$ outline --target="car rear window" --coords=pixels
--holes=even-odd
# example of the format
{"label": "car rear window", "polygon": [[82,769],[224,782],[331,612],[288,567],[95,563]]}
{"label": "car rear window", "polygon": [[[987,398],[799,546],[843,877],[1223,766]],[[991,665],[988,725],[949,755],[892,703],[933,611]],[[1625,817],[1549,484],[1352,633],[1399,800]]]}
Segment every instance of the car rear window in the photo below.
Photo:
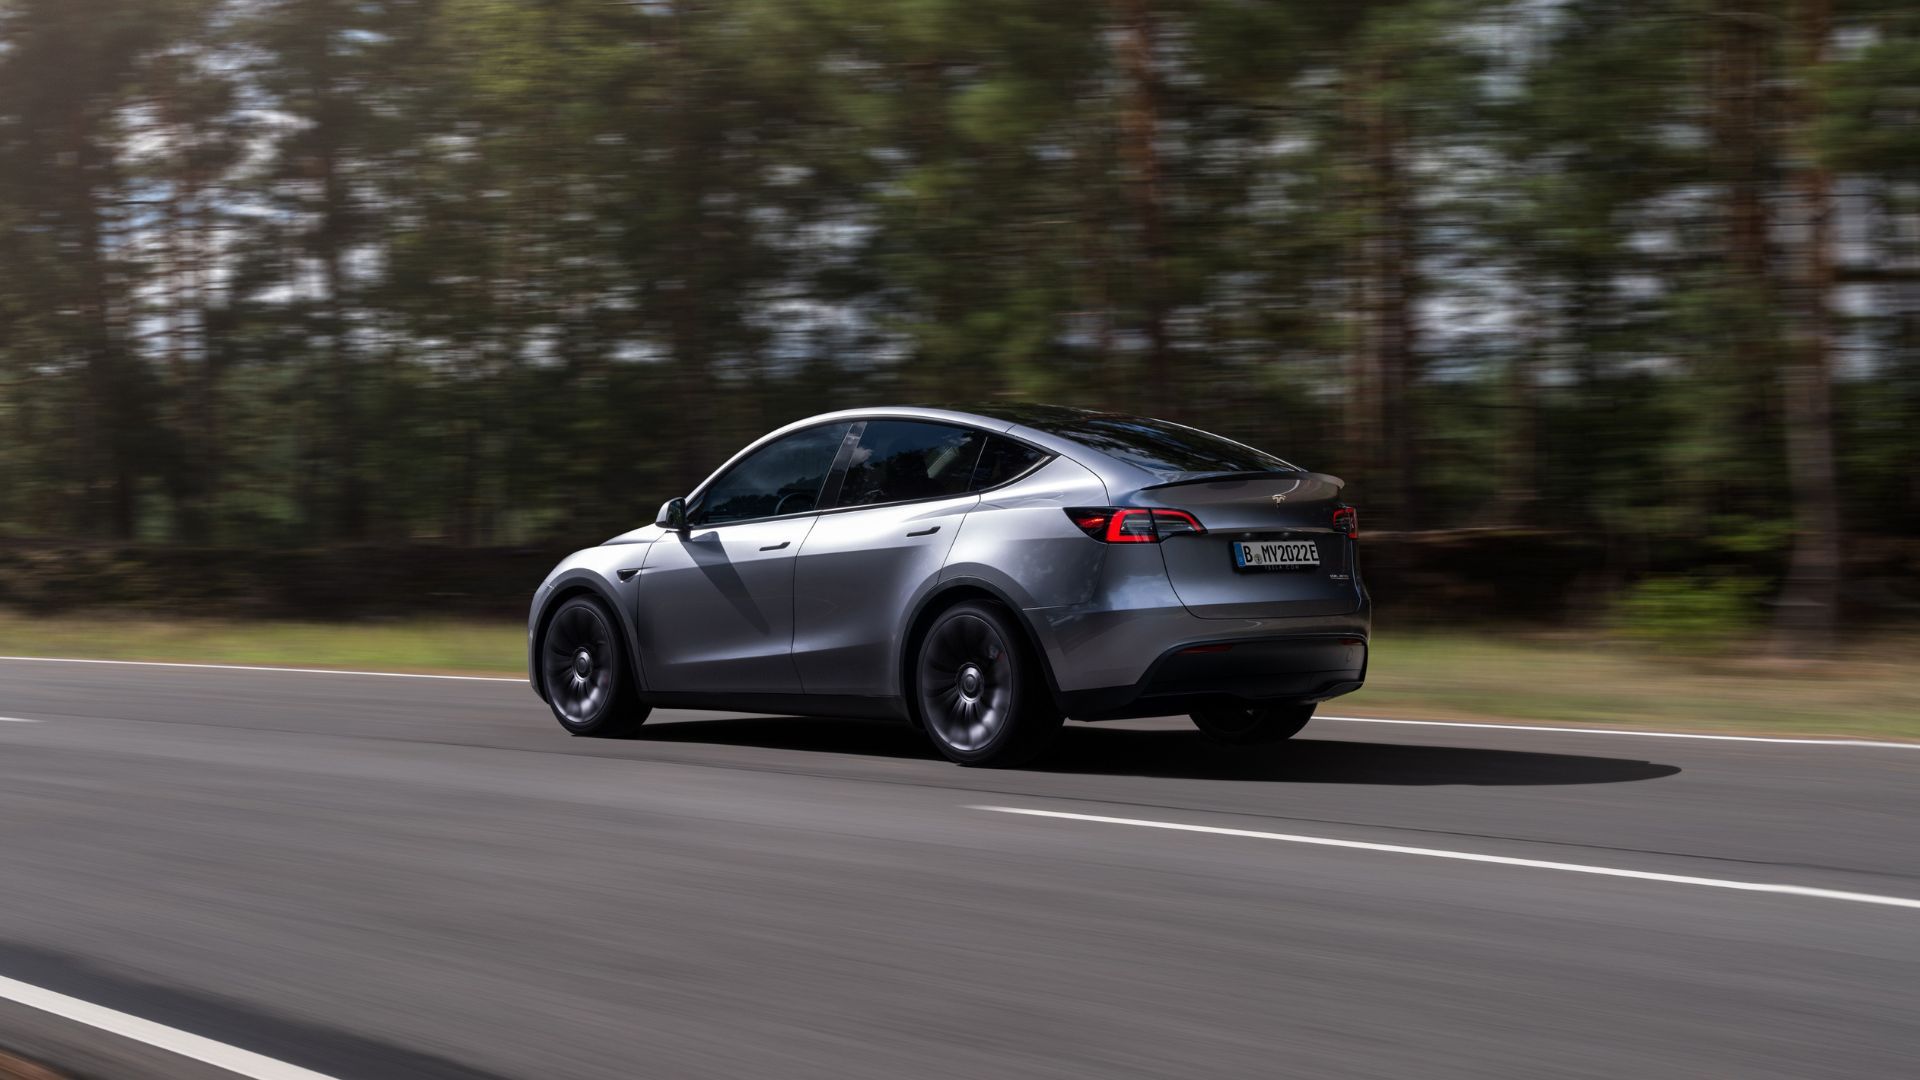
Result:
{"label": "car rear window", "polygon": [[998,486],[1022,475],[1047,456],[1043,451],[1002,436],[990,436],[975,468],[970,490],[978,491]]}
{"label": "car rear window", "polygon": [[1298,471],[1296,466],[1263,451],[1201,430],[1155,419],[1100,413],[1071,413],[1063,411],[1023,419],[1029,426],[1079,443],[1121,461],[1155,473],[1173,475],[1203,473]]}

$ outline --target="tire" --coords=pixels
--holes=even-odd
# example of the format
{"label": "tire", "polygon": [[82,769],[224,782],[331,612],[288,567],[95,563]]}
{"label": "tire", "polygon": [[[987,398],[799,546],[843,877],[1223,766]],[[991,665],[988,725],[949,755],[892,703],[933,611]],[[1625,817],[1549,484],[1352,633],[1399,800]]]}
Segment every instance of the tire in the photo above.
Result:
{"label": "tire", "polygon": [[1027,763],[1048,747],[1064,720],[1048,691],[1042,669],[1013,620],[999,605],[966,601],[940,614],[922,635],[915,658],[913,698],[921,724],[938,751],[952,761],[968,766],[1009,767]]}
{"label": "tire", "polygon": [[1272,743],[1286,740],[1303,729],[1314,713],[1315,702],[1270,705],[1254,705],[1238,702],[1229,702],[1198,708],[1189,715],[1197,728],[1210,739],[1221,743],[1235,745],[1252,745]]}
{"label": "tire", "polygon": [[540,644],[542,691],[561,726],[573,736],[619,738],[633,738],[651,711],[638,701],[633,679],[627,671],[621,642],[609,611],[595,599],[581,595],[563,602],[546,621]]}

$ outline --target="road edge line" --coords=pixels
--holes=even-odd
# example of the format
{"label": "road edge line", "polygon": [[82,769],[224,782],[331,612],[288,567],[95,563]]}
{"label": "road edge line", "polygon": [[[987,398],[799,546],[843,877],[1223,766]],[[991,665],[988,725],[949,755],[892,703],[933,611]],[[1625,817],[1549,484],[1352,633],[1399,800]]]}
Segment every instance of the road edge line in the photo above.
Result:
{"label": "road edge line", "polygon": [[1005,806],[973,804],[966,808],[997,813],[1258,839],[1309,845],[1397,854],[1677,884],[1862,903],[1920,910],[1920,899],[1851,892],[1807,886],[1749,882],[1496,855],[1224,827]]}
{"label": "road edge line", "polygon": [[313,668],[304,667],[108,659],[0,655],[0,661],[133,666],[171,668],[335,675],[528,684],[528,678],[515,677]]}
{"label": "road edge line", "polygon": [[0,999],[100,1030],[253,1080],[332,1080],[336,1078],[233,1046],[17,980],[0,975]]}

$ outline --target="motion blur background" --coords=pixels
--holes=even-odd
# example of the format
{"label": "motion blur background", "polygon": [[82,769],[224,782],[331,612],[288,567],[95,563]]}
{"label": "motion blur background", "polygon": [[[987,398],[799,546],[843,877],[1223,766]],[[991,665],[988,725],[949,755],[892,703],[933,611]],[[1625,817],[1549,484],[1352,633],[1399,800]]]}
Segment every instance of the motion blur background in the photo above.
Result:
{"label": "motion blur background", "polygon": [[[1379,706],[1604,720],[1633,651],[1694,655],[1666,672],[1703,722],[1759,723],[1753,681],[1805,691],[1790,726],[1823,727],[1835,687],[1880,677],[1874,706],[1912,727],[1920,557],[1920,10],[1908,0],[901,0],[0,0],[0,602],[8,647],[232,659],[264,655],[267,629],[181,630],[192,619],[327,620],[274,657],[516,669],[525,598],[555,556],[642,523],[751,436],[809,413],[851,404],[1021,399],[1138,411],[1223,432],[1350,481],[1383,630]],[[1587,697],[1512,702],[1515,667],[1529,662],[1542,692],[1592,676]],[[1742,667],[1732,658],[1828,657],[1820,671]],[[1474,624],[1476,651],[1422,626]]]}

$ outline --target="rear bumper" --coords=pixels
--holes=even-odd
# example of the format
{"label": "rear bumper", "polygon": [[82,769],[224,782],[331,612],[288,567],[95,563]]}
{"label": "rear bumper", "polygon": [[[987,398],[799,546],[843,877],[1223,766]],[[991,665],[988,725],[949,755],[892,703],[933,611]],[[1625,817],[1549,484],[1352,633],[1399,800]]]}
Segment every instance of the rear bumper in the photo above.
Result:
{"label": "rear bumper", "polygon": [[[1054,692],[1067,715],[1080,719],[1174,714],[1201,698],[1280,701],[1322,700],[1357,689],[1364,678],[1371,627],[1371,599],[1356,580],[1357,607],[1340,613],[1304,614],[1279,604],[1254,617],[1225,619],[1196,617],[1174,592],[1156,545],[1111,546],[1103,565],[1084,601],[1057,606],[1022,610],[1046,659]],[[1231,646],[1218,651],[1186,652],[1196,646]]]}
{"label": "rear bumper", "polygon": [[1131,685],[1060,692],[1060,704],[1068,716],[1081,721],[1186,713],[1201,703],[1220,700],[1305,702],[1326,700],[1359,689],[1365,680],[1368,654],[1367,637],[1356,632],[1187,642],[1161,653],[1140,679]]}

